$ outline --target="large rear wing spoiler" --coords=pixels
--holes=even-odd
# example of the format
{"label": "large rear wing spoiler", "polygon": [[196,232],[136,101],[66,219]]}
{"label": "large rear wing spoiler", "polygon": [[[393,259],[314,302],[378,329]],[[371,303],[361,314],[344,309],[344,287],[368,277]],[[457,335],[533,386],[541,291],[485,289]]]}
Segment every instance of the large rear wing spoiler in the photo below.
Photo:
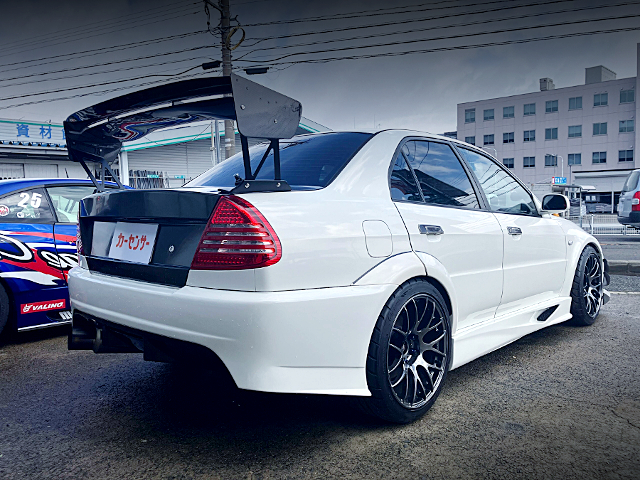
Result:
{"label": "large rear wing spoiler", "polygon": [[[236,181],[243,191],[287,191],[291,188],[280,176],[279,140],[294,137],[301,118],[302,108],[300,102],[232,73],[230,76],[214,77],[187,80],[138,91],[108,100],[76,112],[68,117],[64,124],[68,152],[70,159],[81,164],[100,192],[104,190],[105,174],[110,174],[122,189],[122,184],[109,165],[120,153],[123,142],[137,139],[162,128],[209,120],[235,120],[240,135],[244,164],[244,178]],[[267,140],[271,143],[254,173],[251,167],[248,146],[248,137]],[[274,154],[274,180],[254,180],[271,150]],[[97,180],[87,165],[86,161],[99,163],[101,167],[101,179]]]}

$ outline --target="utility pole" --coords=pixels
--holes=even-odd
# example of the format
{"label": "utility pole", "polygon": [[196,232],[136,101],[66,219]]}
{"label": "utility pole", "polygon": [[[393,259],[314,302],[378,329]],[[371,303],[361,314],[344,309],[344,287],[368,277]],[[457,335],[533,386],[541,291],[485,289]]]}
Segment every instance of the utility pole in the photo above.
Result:
{"label": "utility pole", "polygon": [[[230,76],[232,72],[231,55],[231,50],[229,49],[230,17],[230,9],[229,0],[219,0],[219,5],[221,12],[221,24],[222,56],[223,76]],[[235,154],[235,128],[233,120],[224,120],[225,130],[225,160]]]}

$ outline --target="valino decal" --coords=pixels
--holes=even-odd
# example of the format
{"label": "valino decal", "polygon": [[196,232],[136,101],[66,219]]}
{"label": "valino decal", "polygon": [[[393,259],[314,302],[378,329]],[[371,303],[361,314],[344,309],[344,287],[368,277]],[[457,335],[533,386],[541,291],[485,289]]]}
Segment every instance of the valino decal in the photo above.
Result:
{"label": "valino decal", "polygon": [[61,300],[56,300],[40,302],[21,304],[21,313],[25,314],[55,310],[64,309],[66,306],[66,299],[59,299]]}

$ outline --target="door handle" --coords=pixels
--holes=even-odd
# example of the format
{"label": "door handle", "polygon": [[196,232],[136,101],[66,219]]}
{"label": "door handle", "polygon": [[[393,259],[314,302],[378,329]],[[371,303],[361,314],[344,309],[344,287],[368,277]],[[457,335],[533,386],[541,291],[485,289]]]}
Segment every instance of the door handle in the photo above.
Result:
{"label": "door handle", "polygon": [[429,225],[419,224],[418,226],[420,234],[433,235],[440,235],[445,234],[443,230],[440,226],[436,225]]}
{"label": "door handle", "polygon": [[521,235],[522,233],[522,232],[521,228],[517,227],[507,227],[508,233],[510,235]]}

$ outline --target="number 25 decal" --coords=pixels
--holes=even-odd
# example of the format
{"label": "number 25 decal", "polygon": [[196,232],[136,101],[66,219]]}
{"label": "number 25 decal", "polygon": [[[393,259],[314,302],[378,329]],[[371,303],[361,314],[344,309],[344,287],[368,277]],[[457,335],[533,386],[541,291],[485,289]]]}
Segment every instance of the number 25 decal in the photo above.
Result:
{"label": "number 25 decal", "polygon": [[41,204],[41,200],[42,194],[36,193],[30,194],[26,192],[22,192],[19,196],[23,199],[18,203],[18,206],[23,208],[27,206],[27,204],[31,199],[30,204],[33,208],[39,208]]}

